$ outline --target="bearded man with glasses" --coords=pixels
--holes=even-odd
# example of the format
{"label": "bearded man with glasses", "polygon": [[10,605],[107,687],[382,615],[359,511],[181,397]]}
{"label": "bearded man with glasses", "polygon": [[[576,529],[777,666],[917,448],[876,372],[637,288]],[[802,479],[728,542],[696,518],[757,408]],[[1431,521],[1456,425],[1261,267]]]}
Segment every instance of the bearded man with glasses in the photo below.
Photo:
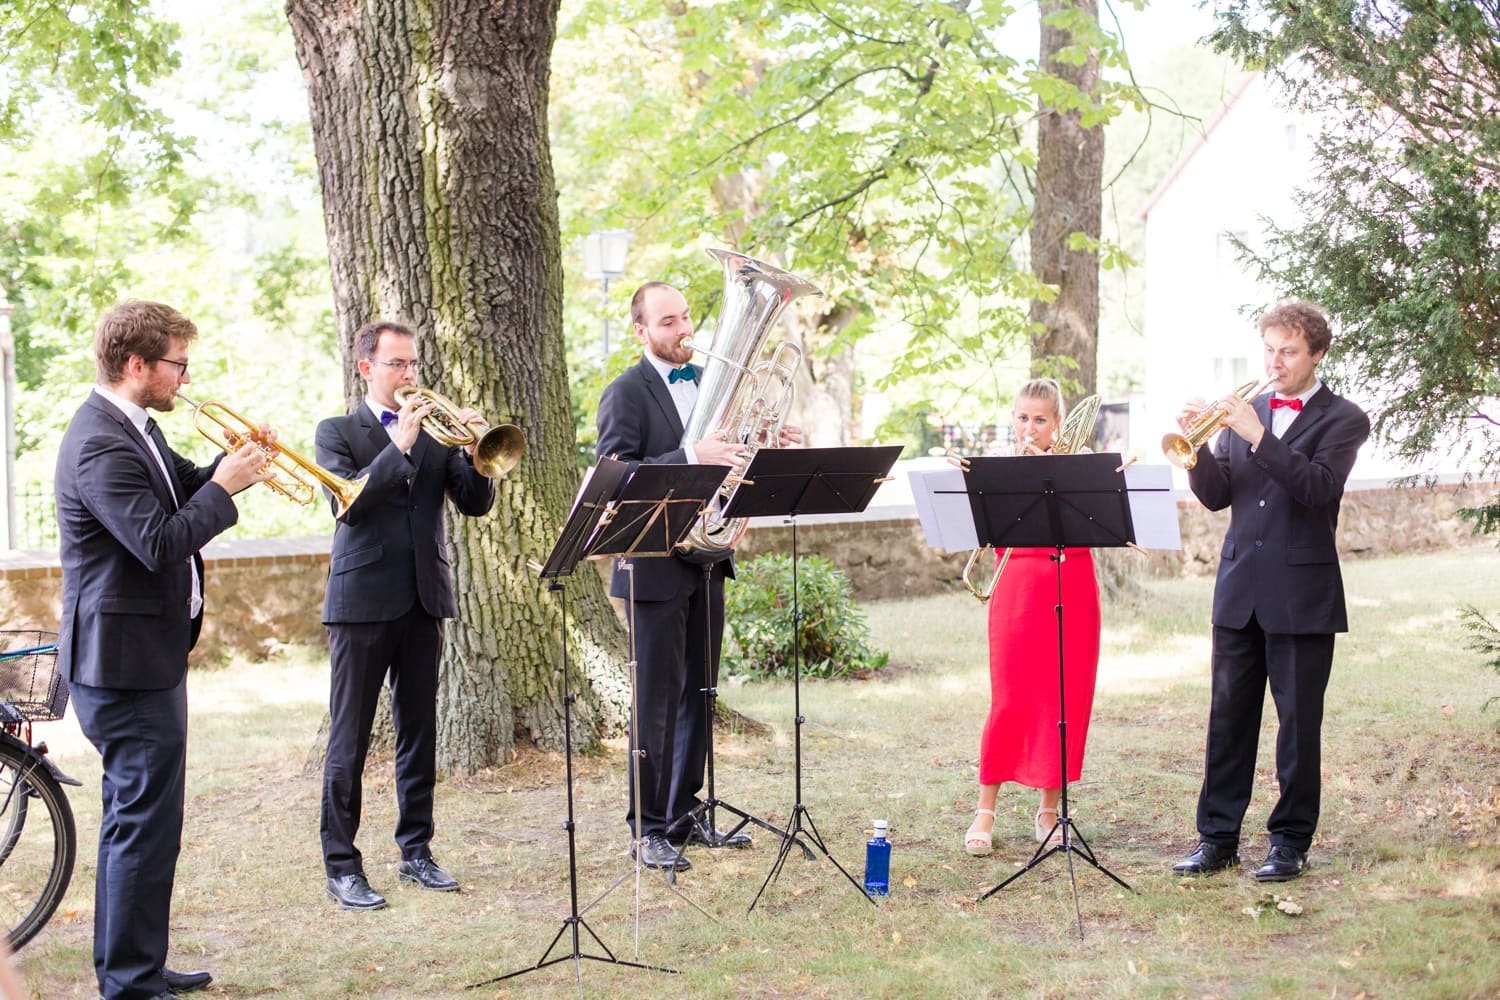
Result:
{"label": "bearded man with glasses", "polygon": [[[188,654],[200,632],[203,610],[201,546],[238,521],[233,495],[271,476],[260,448],[243,447],[202,468],[173,451],[147,411],[171,412],[180,386],[187,383],[187,349],[198,333],[194,324],[175,309],[157,302],[127,301],[103,316],[93,341],[98,383],[71,421],[60,443],[54,484],[64,587],[57,656],[81,730],[102,756],[102,810],[97,859],[93,961],[102,998],[168,1000],[212,981],[207,972],[179,973],[166,969],[171,899],[181,842],[185,795]],[[263,427],[252,436],[262,446],[274,446],[275,434]]]}

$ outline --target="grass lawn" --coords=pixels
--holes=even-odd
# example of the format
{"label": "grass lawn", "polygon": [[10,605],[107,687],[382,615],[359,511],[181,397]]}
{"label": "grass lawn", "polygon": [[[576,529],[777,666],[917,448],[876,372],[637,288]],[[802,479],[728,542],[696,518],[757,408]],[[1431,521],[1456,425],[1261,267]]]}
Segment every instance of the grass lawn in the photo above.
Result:
{"label": "grass lawn", "polygon": [[[1082,782],[1071,787],[1074,819],[1101,862],[1134,887],[1130,894],[1081,862],[1076,870],[1084,939],[1080,940],[1065,859],[1057,856],[983,903],[975,899],[1031,858],[1031,790],[1002,788],[996,854],[973,860],[961,851],[975,796],[977,740],[989,697],[983,607],[964,593],[867,605],[875,647],[891,651],[892,664],[869,681],[803,683],[803,800],[830,853],[858,879],[872,818],[891,823],[893,893],[875,908],[826,861],[792,856],[752,913],[746,913],[775,857],[775,837],[758,829],[752,851],[689,853],[694,866],[672,890],[654,872],[627,878],[584,918],[616,956],[679,970],[676,975],[583,962],[582,992],[597,997],[1365,997],[1500,997],[1500,705],[1483,712],[1500,679],[1464,648],[1456,607],[1500,608],[1500,554],[1485,546],[1439,554],[1345,563],[1352,631],[1338,640],[1324,732],[1323,816],[1308,875],[1269,894],[1248,872],[1266,852],[1263,824],[1274,799],[1274,712],[1268,708],[1255,795],[1245,822],[1244,871],[1196,881],[1173,878],[1168,866],[1192,847],[1207,705],[1209,579],[1148,582],[1148,600],[1106,610],[1100,684]],[[463,987],[537,962],[569,910],[563,756],[527,750],[509,766],[439,784],[435,854],[465,887],[455,895],[399,887],[390,762],[371,764],[361,842],[371,883],[392,900],[380,913],[342,913],[325,897],[318,843],[319,780],[303,763],[327,701],[323,653],[306,648],[267,664],[244,664],[192,676],[188,815],[174,910],[173,967],[214,971],[209,997],[410,998],[577,996],[572,962],[470,992]],[[86,783],[72,794],[82,843],[72,888],[58,916],[20,955],[34,997],[93,998],[91,930],[99,766],[68,721],[41,730],[60,765]],[[720,691],[730,706],[772,726],[772,735],[718,738],[719,797],[781,826],[794,803],[791,685],[726,683]],[[602,754],[575,761],[579,900],[586,905],[626,871],[624,752],[618,740]],[[585,934],[584,952],[603,953]]]}

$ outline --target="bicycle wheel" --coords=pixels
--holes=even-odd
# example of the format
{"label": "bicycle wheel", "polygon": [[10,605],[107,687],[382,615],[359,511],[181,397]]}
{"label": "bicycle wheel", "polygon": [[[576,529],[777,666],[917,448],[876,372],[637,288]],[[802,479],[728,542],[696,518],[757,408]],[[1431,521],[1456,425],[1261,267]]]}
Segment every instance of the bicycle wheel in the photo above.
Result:
{"label": "bicycle wheel", "polygon": [[63,789],[43,763],[31,756],[23,745],[8,739],[0,741],[0,829],[10,849],[0,861],[0,926],[7,928],[7,938],[13,951],[19,949],[43,927],[57,909],[72,875],[76,852],[76,831],[73,816]]}

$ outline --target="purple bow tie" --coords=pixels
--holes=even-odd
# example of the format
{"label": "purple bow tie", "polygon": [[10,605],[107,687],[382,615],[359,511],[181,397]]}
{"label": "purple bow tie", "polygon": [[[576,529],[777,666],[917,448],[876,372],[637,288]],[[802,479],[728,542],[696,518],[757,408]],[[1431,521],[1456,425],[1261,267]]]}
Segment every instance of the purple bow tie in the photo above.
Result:
{"label": "purple bow tie", "polygon": [[391,424],[397,422],[399,418],[399,414],[392,411],[383,411],[380,416],[380,422],[383,427],[387,427]]}

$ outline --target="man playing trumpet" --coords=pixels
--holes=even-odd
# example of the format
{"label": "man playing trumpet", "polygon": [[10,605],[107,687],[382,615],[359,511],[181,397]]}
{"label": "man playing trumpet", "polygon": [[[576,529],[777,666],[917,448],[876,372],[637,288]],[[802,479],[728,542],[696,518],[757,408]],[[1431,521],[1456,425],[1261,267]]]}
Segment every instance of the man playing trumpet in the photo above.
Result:
{"label": "man playing trumpet", "polygon": [[57,660],[82,732],[101,754],[103,797],[97,857],[93,957],[100,994],[105,998],[150,997],[167,1000],[210,983],[207,972],[179,973],[166,968],[172,891],[181,844],[185,796],[188,656],[200,633],[204,604],[201,547],[239,520],[234,494],[271,476],[263,451],[275,448],[275,433],[261,426],[247,444],[201,468],[173,451],[147,411],[171,412],[189,376],[189,348],[199,332],[193,322],[169,305],[127,300],[101,319],[93,343],[98,383],[72,419],[59,445],[55,485],[63,584]]}
{"label": "man playing trumpet", "polygon": [[[1302,874],[1319,817],[1321,720],[1336,634],[1348,628],[1335,534],[1344,486],[1371,425],[1362,409],[1323,386],[1315,371],[1333,339],[1326,316],[1309,303],[1285,302],[1259,317],[1267,375],[1275,392],[1249,401],[1234,393],[1220,401],[1225,429],[1212,450],[1204,443],[1188,476],[1193,492],[1209,510],[1232,509],[1222,550],[1213,600],[1212,692],[1204,777],[1197,809],[1198,847],[1172,869],[1182,875],[1205,875],[1237,865],[1241,823],[1251,795],[1265,688],[1269,684],[1279,721],[1275,755],[1281,796],[1267,820],[1270,852],[1255,874],[1263,882],[1287,881]],[[1185,432],[1208,404],[1194,399],[1177,418]]]}
{"label": "man playing trumpet", "polygon": [[[447,496],[462,515],[483,516],[495,500],[494,484],[473,466],[473,447],[444,446],[421,431],[434,400],[414,393],[398,404],[396,389],[417,384],[418,364],[413,330],[393,322],[375,322],[361,328],[354,339],[359,371],[367,386],[366,399],[351,415],[323,420],[316,430],[317,463],[340,478],[370,477],[358,497],[338,519],[332,547],[323,621],[329,631],[331,659],[330,721],[322,796],[321,837],[329,895],[344,909],[381,909],[387,901],[369,886],[355,840],[361,816],[362,776],[380,689],[389,673],[396,740],[396,781],[399,815],[395,836],[401,852],[399,878],[434,891],[457,891],[459,883],[440,867],[431,854],[436,756],[436,697],[443,619],[457,615],[445,545],[443,506]],[[461,423],[483,422],[478,412],[465,408],[457,414]]]}

